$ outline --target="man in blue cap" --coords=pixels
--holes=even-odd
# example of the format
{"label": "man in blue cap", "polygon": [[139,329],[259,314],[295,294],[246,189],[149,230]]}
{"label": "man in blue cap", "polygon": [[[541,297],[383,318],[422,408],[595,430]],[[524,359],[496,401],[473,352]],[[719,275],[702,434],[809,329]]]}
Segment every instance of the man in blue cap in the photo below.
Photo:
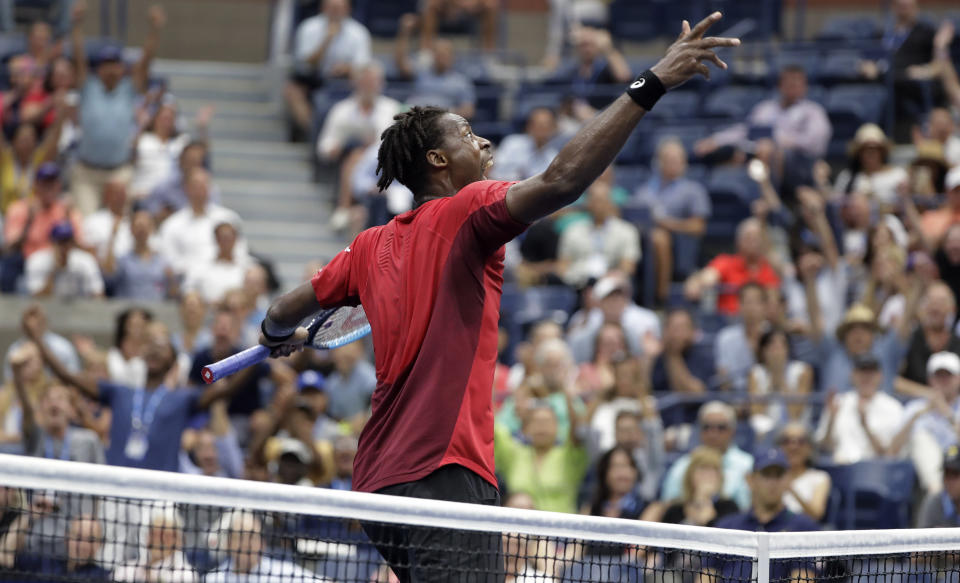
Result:
{"label": "man in blue cap", "polygon": [[54,296],[58,298],[102,297],[104,293],[104,284],[97,261],[93,255],[76,246],[73,225],[65,220],[54,224],[50,231],[51,246],[36,252],[27,259],[25,267],[27,291],[35,297],[45,297]]}
{"label": "man in blue cap", "polygon": [[72,191],[77,207],[84,216],[90,215],[99,208],[101,195],[104,185],[111,180],[129,181],[132,174],[130,161],[135,133],[135,114],[138,97],[148,88],[150,64],[155,55],[160,31],[166,24],[165,12],[158,6],[152,6],[149,12],[149,30],[144,41],[140,60],[134,64],[128,74],[121,48],[115,45],[105,45],[96,52],[94,75],[88,75],[87,55],[84,48],[83,22],[86,11],[85,2],[79,1],[73,7],[71,35],[77,82],[81,92],[79,119],[81,137],[77,150],[77,159],[71,179]]}
{"label": "man in blue cap", "polygon": [[[788,461],[780,449],[769,449],[756,454],[752,473],[746,477],[752,493],[752,507],[748,512],[725,516],[716,522],[714,527],[759,532],[792,532],[820,530],[820,525],[804,514],[796,514],[786,509],[783,499],[790,483],[787,473]],[[711,560],[707,558],[704,564],[705,569],[719,576],[719,581],[741,581],[751,579],[752,565],[749,560]],[[770,568],[770,579],[798,581],[803,580],[814,572],[815,566],[812,562],[802,559],[772,561]]]}
{"label": "man in blue cap", "polygon": [[297,385],[300,398],[309,408],[315,419],[312,434],[314,441],[326,440],[331,442],[341,434],[338,423],[327,414],[329,403],[329,398],[324,377],[319,372],[312,370],[306,370],[299,375]]}

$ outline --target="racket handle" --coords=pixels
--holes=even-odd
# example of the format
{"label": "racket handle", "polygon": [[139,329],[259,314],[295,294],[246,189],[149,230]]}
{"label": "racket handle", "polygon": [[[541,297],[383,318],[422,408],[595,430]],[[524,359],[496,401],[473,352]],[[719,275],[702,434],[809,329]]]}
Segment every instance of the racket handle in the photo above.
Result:
{"label": "racket handle", "polygon": [[267,359],[270,354],[270,348],[262,345],[258,345],[247,349],[209,365],[202,369],[201,375],[206,384],[210,384],[225,377],[233,374],[243,369],[259,363]]}

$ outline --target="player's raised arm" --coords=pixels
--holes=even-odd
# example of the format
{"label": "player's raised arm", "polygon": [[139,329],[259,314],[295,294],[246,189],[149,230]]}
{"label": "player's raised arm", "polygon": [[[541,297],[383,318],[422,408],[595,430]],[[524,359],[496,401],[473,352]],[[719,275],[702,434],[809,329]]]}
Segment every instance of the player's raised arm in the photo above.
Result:
{"label": "player's raised arm", "polygon": [[506,196],[507,208],[513,218],[529,223],[575,201],[614,159],[642,117],[666,91],[681,84],[699,72],[709,79],[709,70],[703,61],[710,61],[724,69],[727,65],[713,52],[714,48],[739,46],[739,38],[703,37],[707,29],[721,18],[721,13],[715,12],[700,22],[691,30],[688,22],[684,20],[680,36],[668,49],[664,57],[651,69],[642,73],[620,98],[591,120],[572,138],[543,173],[512,186]]}

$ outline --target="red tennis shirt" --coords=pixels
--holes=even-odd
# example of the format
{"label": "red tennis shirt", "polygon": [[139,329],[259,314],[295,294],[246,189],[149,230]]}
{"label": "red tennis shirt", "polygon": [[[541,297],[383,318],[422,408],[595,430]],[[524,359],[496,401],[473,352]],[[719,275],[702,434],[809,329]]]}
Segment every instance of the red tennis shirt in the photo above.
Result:
{"label": "red tennis shirt", "polygon": [[394,484],[415,481],[448,464],[458,464],[472,470],[495,486],[493,436],[492,386],[497,352],[499,310],[503,278],[504,244],[525,230],[527,225],[510,217],[504,198],[512,182],[482,181],[470,184],[451,197],[433,200],[390,221],[387,225],[366,230],[311,279],[318,302],[324,307],[362,304],[371,325],[378,383],[372,398],[372,415],[362,431],[354,464],[353,489],[372,492]]}

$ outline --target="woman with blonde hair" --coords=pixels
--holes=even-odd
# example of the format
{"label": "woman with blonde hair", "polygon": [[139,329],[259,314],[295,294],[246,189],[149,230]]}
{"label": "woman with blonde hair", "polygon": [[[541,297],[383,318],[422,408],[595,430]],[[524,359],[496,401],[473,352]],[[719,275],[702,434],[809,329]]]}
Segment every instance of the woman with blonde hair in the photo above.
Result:
{"label": "woman with blonde hair", "polygon": [[723,483],[723,466],[722,455],[714,449],[706,446],[700,446],[691,451],[689,464],[683,477],[681,498],[673,501],[665,510],[661,522],[702,526],[711,526],[721,517],[739,512],[737,504],[731,499],[722,497]]}

